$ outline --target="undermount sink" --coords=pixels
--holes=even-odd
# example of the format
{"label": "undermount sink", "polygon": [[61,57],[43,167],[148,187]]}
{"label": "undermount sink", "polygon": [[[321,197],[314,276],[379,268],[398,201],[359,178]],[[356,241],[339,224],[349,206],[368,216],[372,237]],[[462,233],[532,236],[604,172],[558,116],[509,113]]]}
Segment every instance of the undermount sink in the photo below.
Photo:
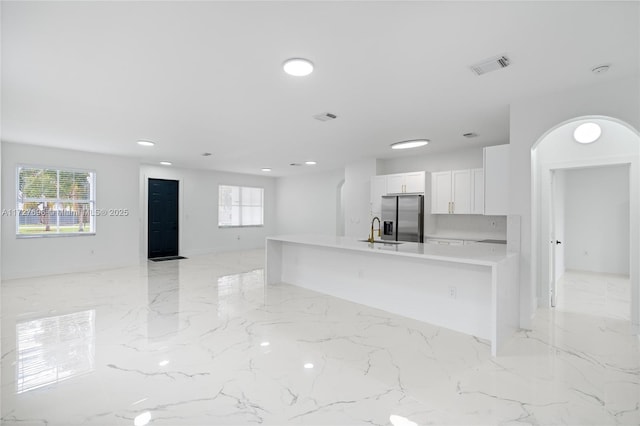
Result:
{"label": "undermount sink", "polygon": [[[402,242],[387,240],[374,240],[373,243],[378,244],[383,244],[398,245],[404,243]],[[369,242],[369,241],[365,239],[366,240],[360,240],[358,241],[365,242]]]}

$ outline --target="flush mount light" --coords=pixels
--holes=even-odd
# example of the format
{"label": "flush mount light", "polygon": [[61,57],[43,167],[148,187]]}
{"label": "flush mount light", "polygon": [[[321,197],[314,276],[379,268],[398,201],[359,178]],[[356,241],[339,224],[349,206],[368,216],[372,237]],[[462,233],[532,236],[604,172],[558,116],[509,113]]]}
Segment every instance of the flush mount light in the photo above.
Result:
{"label": "flush mount light", "polygon": [[160,164],[165,166],[169,166],[173,164],[172,163],[167,161],[161,161]]}
{"label": "flush mount light", "polygon": [[315,165],[318,163],[315,161],[307,161],[306,160],[305,165]]}
{"label": "flush mount light", "polygon": [[410,140],[398,142],[391,144],[391,148],[394,149],[407,149],[419,147],[427,145],[430,141],[427,139],[417,139],[415,140]]}
{"label": "flush mount light", "polygon": [[587,144],[595,142],[601,135],[602,131],[600,126],[597,124],[592,122],[588,122],[580,125],[576,128],[573,135],[577,143]]}
{"label": "flush mount light", "polygon": [[261,171],[266,172],[270,172],[273,170],[270,168],[262,168]]}
{"label": "flush mount light", "polygon": [[142,140],[138,140],[137,143],[138,145],[147,147],[151,147],[155,145],[155,143],[150,141]]}
{"label": "flush mount light", "polygon": [[306,59],[302,58],[293,58],[286,60],[283,64],[283,68],[286,73],[293,76],[305,76],[310,74],[313,70],[313,66],[312,62]]}
{"label": "flush mount light", "polygon": [[610,68],[610,64],[604,64],[596,66],[590,70],[595,74],[601,74],[607,72]]}

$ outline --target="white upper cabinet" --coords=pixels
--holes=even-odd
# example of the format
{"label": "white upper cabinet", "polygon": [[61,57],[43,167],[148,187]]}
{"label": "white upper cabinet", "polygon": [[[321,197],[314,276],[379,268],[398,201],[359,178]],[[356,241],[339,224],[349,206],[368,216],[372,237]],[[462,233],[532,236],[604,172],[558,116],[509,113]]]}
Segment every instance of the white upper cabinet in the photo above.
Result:
{"label": "white upper cabinet", "polygon": [[509,171],[509,144],[489,147],[484,147],[484,215],[507,215],[508,211],[508,193]]}
{"label": "white upper cabinet", "polygon": [[431,214],[483,214],[484,195],[483,174],[482,169],[468,169],[466,170],[461,170],[437,172],[432,173]]}
{"label": "white upper cabinet", "polygon": [[425,193],[425,172],[414,172],[412,173],[408,173],[404,174],[405,180],[404,187],[406,193]]}
{"label": "white upper cabinet", "polygon": [[403,175],[387,175],[386,178],[387,185],[386,188],[388,194],[392,194],[403,193],[405,183],[405,179]]}
{"label": "white upper cabinet", "polygon": [[471,172],[471,214],[484,214],[484,202],[485,198],[484,177],[484,171],[481,167],[477,169],[472,169]]}
{"label": "white upper cabinet", "polygon": [[451,213],[456,214],[471,214],[471,175],[470,170],[457,170],[452,172],[452,189],[451,200],[453,204]]}
{"label": "white upper cabinet", "polygon": [[445,171],[443,172],[435,172],[431,174],[432,191],[431,196],[431,213],[436,214],[446,214],[450,213],[452,188],[451,171]]}
{"label": "white upper cabinet", "polygon": [[425,172],[412,172],[410,173],[406,173],[386,175],[386,186],[387,194],[416,193],[424,193],[425,189]]}
{"label": "white upper cabinet", "polygon": [[371,214],[378,215],[381,211],[381,197],[390,194],[416,193],[423,194],[425,191],[425,171],[419,172],[403,173],[397,174],[372,176],[370,181],[371,187],[370,199],[371,207]]}

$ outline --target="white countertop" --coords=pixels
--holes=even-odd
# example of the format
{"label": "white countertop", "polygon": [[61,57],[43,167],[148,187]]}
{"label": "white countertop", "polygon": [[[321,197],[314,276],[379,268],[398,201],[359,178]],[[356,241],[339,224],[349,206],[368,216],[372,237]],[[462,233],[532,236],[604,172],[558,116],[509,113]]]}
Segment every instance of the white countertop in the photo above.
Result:
{"label": "white countertop", "polygon": [[355,238],[323,235],[281,235],[268,237],[267,240],[309,245],[366,252],[419,258],[477,265],[493,266],[510,256],[515,256],[515,253],[507,253],[506,245],[485,243],[477,243],[469,245],[460,245],[456,246],[427,244],[407,242],[396,244],[369,243]]}

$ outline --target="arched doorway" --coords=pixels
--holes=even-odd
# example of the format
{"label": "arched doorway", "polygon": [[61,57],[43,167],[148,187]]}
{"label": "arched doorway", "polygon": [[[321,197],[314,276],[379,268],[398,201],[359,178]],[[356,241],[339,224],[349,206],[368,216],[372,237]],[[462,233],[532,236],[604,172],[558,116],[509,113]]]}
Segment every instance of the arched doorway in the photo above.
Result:
{"label": "arched doorway", "polygon": [[[555,250],[560,240],[555,236],[553,199],[554,177],[557,171],[575,170],[598,167],[613,166],[628,168],[629,190],[628,199],[629,237],[627,254],[630,285],[630,316],[634,329],[634,333],[638,333],[640,321],[640,293],[639,289],[640,271],[640,171],[640,135],[636,129],[621,121],[610,117],[598,116],[586,116],[575,118],[559,124],[548,131],[534,144],[531,150],[532,190],[532,259],[531,278],[537,289],[538,307],[551,307],[556,296],[554,287],[555,279],[553,265],[556,259]],[[574,137],[574,131],[578,126],[588,122],[596,123],[602,130],[602,134],[595,142],[588,144],[577,143]],[[605,228],[608,223],[601,223]]]}

